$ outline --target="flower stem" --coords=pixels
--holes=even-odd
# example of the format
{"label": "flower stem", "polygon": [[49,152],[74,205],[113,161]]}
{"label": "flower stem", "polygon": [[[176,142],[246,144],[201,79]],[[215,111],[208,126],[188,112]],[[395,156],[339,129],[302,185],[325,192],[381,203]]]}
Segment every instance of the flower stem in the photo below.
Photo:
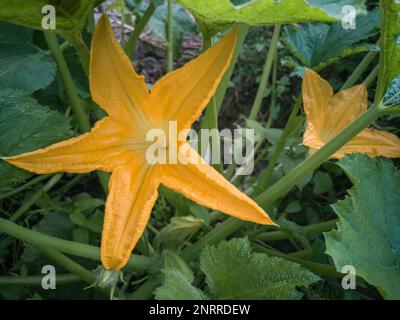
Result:
{"label": "flower stem", "polygon": [[365,79],[364,82],[363,82],[366,87],[368,87],[373,83],[377,76],[379,72],[379,64],[375,66],[375,67]]}
{"label": "flower stem", "polygon": [[[68,254],[83,257],[90,259],[100,261],[100,248],[93,246],[57,238],[35,231],[22,227],[5,219],[0,218],[0,231],[16,238],[22,241],[29,243],[34,246],[45,247]],[[152,268],[156,264],[156,260],[145,256],[132,255],[124,270],[135,272],[145,272]]]}
{"label": "flower stem", "polygon": [[352,73],[345,83],[344,83],[340,89],[341,90],[343,90],[352,86],[353,86],[362,75],[372,62],[375,58],[377,56],[377,52],[373,51],[370,51],[364,58],[357,67]]}
{"label": "flower stem", "polygon": [[174,42],[173,35],[173,2],[172,0],[168,0],[168,4],[167,23],[167,71],[170,72],[173,70],[173,58],[174,54],[173,49],[174,51],[173,40]]}
{"label": "flower stem", "polygon": [[272,68],[273,61],[277,50],[277,46],[279,38],[280,31],[281,29],[281,25],[275,25],[275,26],[271,42],[270,47],[267,54],[261,78],[256,96],[252,107],[250,112],[249,119],[254,120],[256,119],[259,112],[261,108],[263,97],[264,99],[265,92],[267,88],[267,84]]}
{"label": "flower stem", "polygon": [[135,28],[126,44],[125,49],[126,54],[131,58],[135,50],[137,42],[139,39],[140,35],[143,31],[145,27],[148,23],[153,14],[154,14],[156,7],[153,2],[151,2],[142,16],[135,25]]}

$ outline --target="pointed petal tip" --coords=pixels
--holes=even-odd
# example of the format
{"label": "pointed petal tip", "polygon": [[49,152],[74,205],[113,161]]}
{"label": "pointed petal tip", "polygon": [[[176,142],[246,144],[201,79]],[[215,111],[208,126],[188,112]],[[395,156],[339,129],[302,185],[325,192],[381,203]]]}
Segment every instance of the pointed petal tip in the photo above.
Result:
{"label": "pointed petal tip", "polygon": [[262,218],[257,223],[261,224],[266,225],[274,226],[280,228],[280,226],[274,222],[273,221],[269,216],[268,214],[264,213]]}

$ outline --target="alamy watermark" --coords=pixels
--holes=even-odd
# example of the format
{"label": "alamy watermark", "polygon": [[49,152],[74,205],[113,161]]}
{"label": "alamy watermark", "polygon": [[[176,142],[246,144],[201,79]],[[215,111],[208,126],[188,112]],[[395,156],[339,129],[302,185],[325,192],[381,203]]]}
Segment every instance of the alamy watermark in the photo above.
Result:
{"label": "alamy watermark", "polygon": [[41,273],[46,275],[44,276],[43,277],[41,283],[42,288],[45,290],[55,290],[56,288],[56,270],[54,266],[50,265],[44,265],[42,268]]}
{"label": "alamy watermark", "polygon": [[356,288],[356,270],[354,266],[352,265],[346,265],[342,267],[342,273],[347,275],[342,277],[341,285],[344,290],[355,290]]}

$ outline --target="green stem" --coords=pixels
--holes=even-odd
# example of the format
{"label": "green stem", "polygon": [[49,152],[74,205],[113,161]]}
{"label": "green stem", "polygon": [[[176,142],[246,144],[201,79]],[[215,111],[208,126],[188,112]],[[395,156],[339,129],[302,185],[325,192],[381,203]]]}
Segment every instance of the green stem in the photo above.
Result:
{"label": "green stem", "polygon": [[74,117],[78,125],[81,132],[86,132],[90,130],[90,124],[87,116],[86,115],[82,101],[80,98],[72,77],[58,43],[57,37],[55,34],[48,32],[44,32],[45,37],[50,50],[51,50],[54,59],[58,67],[59,73],[72,108]]}
{"label": "green stem", "polygon": [[341,90],[343,90],[352,86],[353,86],[362,75],[372,62],[375,58],[377,56],[377,52],[373,51],[370,51],[364,58],[357,67],[352,73],[345,83],[344,83],[340,89]]}
{"label": "green stem", "polygon": [[337,272],[335,268],[329,265],[317,263],[306,260],[300,259],[290,255],[286,254],[270,249],[269,249],[257,244],[253,244],[253,246],[258,252],[262,252],[268,255],[277,257],[293,262],[297,263],[317,274],[338,278],[342,278],[344,274]]}
{"label": "green stem", "polygon": [[150,19],[153,15],[155,11],[156,7],[153,2],[151,2],[142,16],[135,25],[135,28],[130,37],[125,47],[125,51],[128,56],[131,58],[134,52],[141,33],[142,33],[145,27],[148,23]]}
{"label": "green stem", "polygon": [[237,27],[237,39],[234,50],[232,56],[230,64],[221,81],[219,85],[215,96],[216,98],[216,104],[218,113],[220,112],[225,95],[228,87],[236,64],[245,40],[247,34],[249,29],[248,25],[239,24]]}
{"label": "green stem", "polygon": [[[43,275],[35,275],[33,276],[0,276],[0,286],[4,286],[9,285],[14,286],[14,285],[37,286],[41,286],[42,284]],[[82,282],[82,278],[74,274],[57,274],[56,281],[57,285],[72,284],[70,283]]]}
{"label": "green stem", "polygon": [[[324,232],[329,231],[336,226],[339,221],[338,219],[334,219],[332,220],[331,220],[303,227],[302,231],[306,236],[312,234]],[[284,240],[289,238],[293,235],[292,234],[282,231],[275,231],[271,232],[264,232],[257,235],[254,238],[261,241],[273,241]]]}
{"label": "green stem", "polygon": [[26,190],[32,186],[44,180],[48,179],[51,175],[49,174],[45,175],[41,175],[36,177],[32,179],[26,183],[15,189],[5,193],[1,194],[0,195],[0,200],[14,196],[19,193]]}
{"label": "green stem", "polygon": [[[100,248],[93,246],[57,238],[35,231],[22,227],[5,219],[0,218],[0,231],[16,238],[20,240],[31,244],[34,246],[45,247],[68,254],[69,254],[99,261],[100,259]],[[132,255],[127,264],[124,270],[135,272],[145,272],[152,268],[155,264],[157,260],[144,256]]]}
{"label": "green stem", "polygon": [[84,41],[80,32],[73,32],[71,37],[70,40],[78,54],[79,57],[84,70],[87,76],[89,73],[89,65],[90,57],[89,50],[85,42]]}
{"label": "green stem", "polygon": [[[218,114],[215,96],[211,98],[210,103],[207,108],[205,115],[205,128],[210,130],[211,134],[215,133],[216,137],[210,137],[209,145],[210,147],[210,159],[215,159],[215,163],[213,160],[212,163],[213,167],[220,173],[223,174],[223,166],[221,156],[221,148],[220,137],[218,133],[214,129],[218,130]],[[216,145],[210,143],[211,141],[215,141]]]}
{"label": "green stem", "polygon": [[261,108],[262,101],[264,97],[267,87],[267,83],[270,76],[271,71],[273,62],[277,48],[281,26],[276,24],[273,34],[270,47],[267,54],[261,78],[258,89],[249,117],[250,120],[255,120]]}
{"label": "green stem", "polygon": [[30,196],[25,200],[21,206],[9,219],[10,221],[14,222],[16,221],[26,212],[41,198],[43,194],[47,192],[62,178],[63,174],[59,172],[59,174],[54,175],[45,185]]}
{"label": "green stem", "polygon": [[363,83],[367,87],[371,86],[374,81],[376,78],[379,72],[379,65],[377,65],[370,73],[366,78]]}
{"label": "green stem", "polygon": [[172,0],[168,0],[168,4],[167,29],[167,71],[170,72],[173,70],[173,52],[174,48],[173,43],[173,10],[173,2]]}
{"label": "green stem", "polygon": [[268,164],[265,170],[261,173],[259,181],[256,188],[258,190],[264,190],[268,185],[272,176],[275,167],[279,159],[281,154],[285,147],[286,141],[292,132],[293,128],[293,123],[300,109],[301,103],[301,95],[296,100],[295,105],[292,109],[286,125],[282,134],[276,146]]}
{"label": "green stem", "polygon": [[96,276],[91,272],[86,269],[63,254],[47,247],[43,246],[34,246],[37,250],[41,252],[50,258],[50,259],[64,268],[68,271],[78,276],[83,280],[89,284],[93,284],[96,280]]}

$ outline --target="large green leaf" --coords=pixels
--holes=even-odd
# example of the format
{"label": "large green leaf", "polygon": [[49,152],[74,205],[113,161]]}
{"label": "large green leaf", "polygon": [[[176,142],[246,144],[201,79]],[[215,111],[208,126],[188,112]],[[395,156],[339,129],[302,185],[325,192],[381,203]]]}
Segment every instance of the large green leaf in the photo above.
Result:
{"label": "large green leaf", "polygon": [[[51,144],[69,137],[71,132],[69,122],[69,118],[55,111],[52,111],[46,107],[39,105],[36,101],[21,90],[0,88],[0,156],[10,156],[44,147]],[[0,165],[0,190],[8,187],[15,183],[20,182],[32,175],[1,160]]]}
{"label": "large green leaf", "polygon": [[296,290],[296,287],[303,286],[307,286],[319,280],[317,276],[297,264],[278,258],[268,256],[264,254],[252,253],[250,242],[246,239],[237,238],[230,241],[221,243],[216,247],[206,247],[203,251],[200,258],[200,265],[201,269],[206,275],[206,280],[213,295],[213,298],[224,299],[301,299],[302,293]]}
{"label": "large green leaf", "polygon": [[380,66],[378,82],[378,87],[376,93],[376,99],[380,100],[385,93],[393,79],[400,75],[400,2],[396,0],[380,0],[381,18],[381,32],[380,53],[381,51],[380,60]]}
{"label": "large green leaf", "polygon": [[47,5],[51,5],[55,7],[56,11],[56,30],[49,30],[61,34],[65,34],[71,31],[81,28],[85,20],[87,14],[93,5],[93,0],[12,0],[0,0],[0,20],[9,22],[36,29],[42,30],[42,22],[44,15],[42,12],[42,8]]}
{"label": "large green leaf", "polygon": [[344,200],[338,202],[332,207],[340,219],[338,229],[325,234],[327,252],[333,259],[338,272],[346,265],[354,265],[357,275],[362,277],[370,283],[380,289],[385,298],[392,299],[400,299],[400,173],[388,159],[371,159],[365,155],[358,154],[345,157],[339,164],[355,185],[349,192],[349,196]]}
{"label": "large green leaf", "polygon": [[48,52],[41,49],[33,43],[33,31],[25,28],[2,22],[0,22],[0,86],[4,87],[21,89],[28,92],[32,92],[46,87],[55,79],[56,71],[56,66]]}
{"label": "large green leaf", "polygon": [[358,12],[364,12],[364,0],[282,0],[278,1],[274,0],[255,0],[236,7],[230,0],[179,0],[177,1],[191,11],[197,19],[204,32],[214,34],[228,25],[234,23],[242,23],[252,25],[266,25],[280,23],[309,22],[326,21],[338,21],[342,16],[341,10],[344,5],[353,5]]}
{"label": "large green leaf", "polygon": [[320,70],[330,64],[335,62],[341,58],[345,57],[368,50],[375,47],[362,42],[373,34],[375,30],[379,25],[379,10],[375,9],[364,16],[359,16],[356,20],[356,29],[344,29],[340,23],[327,24],[323,23],[315,24],[307,24],[300,27],[287,27],[284,31],[284,40],[293,54],[299,61],[288,61],[287,65],[294,67],[301,66],[312,68],[315,70]]}

